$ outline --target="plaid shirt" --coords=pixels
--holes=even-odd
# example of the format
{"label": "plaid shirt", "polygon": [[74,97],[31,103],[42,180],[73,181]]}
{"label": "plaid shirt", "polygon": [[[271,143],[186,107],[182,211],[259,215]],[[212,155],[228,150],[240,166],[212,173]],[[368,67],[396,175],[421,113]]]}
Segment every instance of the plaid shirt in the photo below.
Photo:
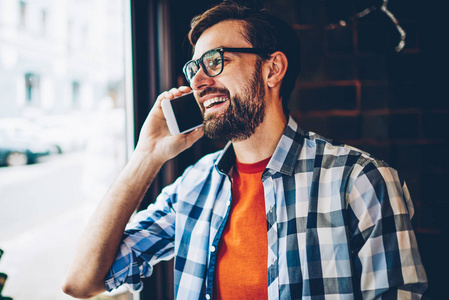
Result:
{"label": "plaid shirt", "polygon": [[[330,141],[312,133],[304,133],[291,117],[284,133],[262,177],[265,194],[265,203],[267,220],[268,252],[267,270],[269,299],[375,299],[418,299],[427,287],[426,276],[417,248],[417,244],[410,220],[413,215],[413,207],[406,185],[400,183],[396,171],[384,163],[357,149]],[[142,289],[141,277],[151,276],[152,266],[159,261],[175,258],[174,266],[175,298],[180,299],[211,299],[217,257],[216,252],[230,210],[231,196],[231,180],[229,175],[236,160],[232,145],[228,144],[225,150],[206,156],[190,168],[173,184],[165,188],[154,204],[137,214],[126,230],[114,264],[105,279],[106,289],[111,290],[124,283],[132,290]]]}

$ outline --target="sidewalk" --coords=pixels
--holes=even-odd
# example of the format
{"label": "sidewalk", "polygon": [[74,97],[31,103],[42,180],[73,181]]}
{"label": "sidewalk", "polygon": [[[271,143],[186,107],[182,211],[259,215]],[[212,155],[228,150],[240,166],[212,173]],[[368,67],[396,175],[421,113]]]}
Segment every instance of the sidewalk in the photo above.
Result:
{"label": "sidewalk", "polygon": [[[73,255],[75,247],[79,237],[95,207],[97,203],[88,203],[76,209],[59,216],[31,229],[16,237],[3,242],[0,246],[5,252],[0,263],[0,270],[9,275],[2,294],[11,297],[15,300],[54,300],[75,299],[64,294],[61,290],[62,279]],[[131,294],[113,297],[116,293],[112,293],[110,297],[102,296],[96,297],[100,299],[133,299]]]}
{"label": "sidewalk", "polygon": [[3,290],[3,294],[13,298],[15,300],[51,300],[74,299],[66,295],[61,290],[61,284],[64,274],[73,255],[74,248],[81,233],[87,221],[95,206],[88,203],[84,205],[39,225],[8,240],[2,242],[0,246],[5,252],[0,263],[0,270],[8,275],[8,279]]}

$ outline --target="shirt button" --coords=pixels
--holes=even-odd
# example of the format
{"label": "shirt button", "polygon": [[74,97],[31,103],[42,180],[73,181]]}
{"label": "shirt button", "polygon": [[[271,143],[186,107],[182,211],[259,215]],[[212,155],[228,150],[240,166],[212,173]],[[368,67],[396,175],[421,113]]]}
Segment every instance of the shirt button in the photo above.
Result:
{"label": "shirt button", "polygon": [[208,294],[206,294],[205,297],[207,300],[210,300],[211,298],[212,297]]}
{"label": "shirt button", "polygon": [[210,248],[211,252],[215,252],[216,249],[215,246],[211,246]]}

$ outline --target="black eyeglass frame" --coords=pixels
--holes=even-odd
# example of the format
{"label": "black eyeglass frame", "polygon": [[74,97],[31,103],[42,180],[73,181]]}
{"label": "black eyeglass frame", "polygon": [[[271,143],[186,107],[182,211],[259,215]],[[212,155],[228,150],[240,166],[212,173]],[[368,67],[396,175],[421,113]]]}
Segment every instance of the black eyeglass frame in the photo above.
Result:
{"label": "black eyeglass frame", "polygon": [[[255,54],[260,55],[267,55],[271,54],[276,51],[271,49],[259,48],[234,48],[220,47],[218,48],[214,48],[207,51],[202,54],[201,57],[195,60],[191,60],[186,63],[183,68],[183,72],[188,82],[190,83],[189,75],[188,77],[187,72],[187,66],[193,62],[198,69],[194,76],[190,77],[192,78],[196,75],[200,68],[201,67],[206,75],[210,77],[215,77],[221,74],[224,68],[223,57],[224,52],[245,53]],[[204,56],[213,51],[217,51],[220,53],[221,61],[221,70],[217,74],[211,75],[209,74],[205,65],[203,61]]]}

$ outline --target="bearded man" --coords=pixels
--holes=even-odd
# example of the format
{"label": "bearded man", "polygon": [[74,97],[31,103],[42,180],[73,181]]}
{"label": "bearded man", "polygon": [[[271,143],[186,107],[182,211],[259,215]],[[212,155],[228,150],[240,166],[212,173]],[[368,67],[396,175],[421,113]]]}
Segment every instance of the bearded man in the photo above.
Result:
{"label": "bearded man", "polygon": [[[141,277],[151,276],[153,265],[162,260],[174,258],[175,299],[419,299],[428,285],[410,220],[413,214],[413,207],[406,186],[400,182],[395,170],[361,150],[335,143],[316,134],[302,131],[288,114],[287,103],[299,72],[299,45],[294,32],[287,24],[264,11],[258,11],[224,1],[193,20],[189,38],[194,48],[193,59],[185,64],[184,72],[191,87],[174,88],[160,95],[143,126],[137,146],[127,165],[103,199],[86,230],[69,271],[63,288],[65,292],[79,298],[87,298],[125,284],[136,291],[142,288]],[[197,141],[204,133],[211,138],[225,138],[230,141],[224,150],[206,156],[189,168],[171,185],[165,188],[153,204],[137,214],[131,223],[125,227],[161,166]],[[192,89],[205,117],[203,127],[187,134],[170,136],[161,108],[161,101],[188,93]]]}

